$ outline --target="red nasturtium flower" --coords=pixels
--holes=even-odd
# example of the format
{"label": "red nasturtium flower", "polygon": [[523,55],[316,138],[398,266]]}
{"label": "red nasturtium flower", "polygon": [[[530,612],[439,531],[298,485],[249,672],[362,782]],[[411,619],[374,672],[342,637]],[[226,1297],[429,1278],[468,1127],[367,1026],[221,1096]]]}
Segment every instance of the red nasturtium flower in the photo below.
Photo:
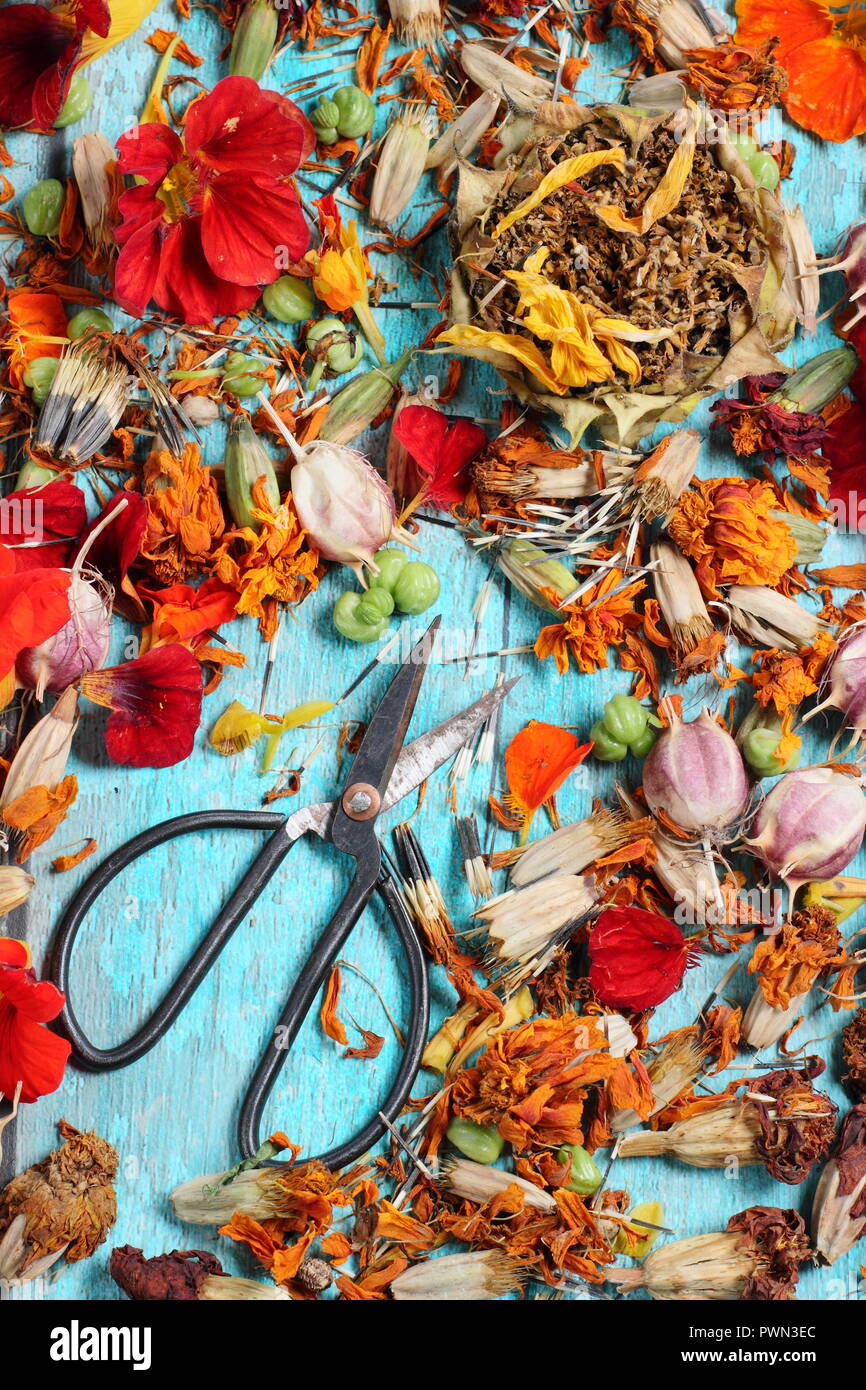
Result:
{"label": "red nasturtium flower", "polygon": [[173,643],[154,648],[142,656],[118,666],[90,672],[81,678],[81,691],[89,700],[112,709],[105,732],[107,754],[118,764],[139,767],[162,767],[174,765],[190,755],[199,723],[203,691],[201,668],[194,655],[184,646]]}
{"label": "red nasturtium flower", "polygon": [[69,620],[70,612],[67,594],[70,582],[69,572],[59,569],[31,569],[21,573],[16,573],[14,552],[0,545],[0,692],[0,708],[7,703],[13,690],[6,690],[3,683],[9,681],[19,656],[26,648],[37,646],[58,631]]}
{"label": "red nasturtium flower", "polygon": [[25,942],[0,936],[0,1093],[7,1099],[14,1097],[18,1084],[23,1084],[19,1100],[29,1103],[56,1090],[61,1083],[71,1048],[70,1043],[41,1025],[57,1017],[64,1003],[64,995],[50,982],[37,980],[31,965],[30,951]]}
{"label": "red nasturtium flower", "polygon": [[104,39],[112,23],[108,0],[80,0],[49,7],[34,3],[10,4],[0,10],[0,124],[4,127],[27,127],[40,131],[51,129],[66,99],[74,72],[83,60],[84,37],[88,29]]}
{"label": "red nasturtium flower", "polygon": [[9,493],[0,506],[3,522],[1,544],[14,555],[15,570],[19,573],[35,569],[46,570],[52,567],[65,567],[69,562],[79,535],[86,522],[86,508],[84,495],[81,488],[59,479]]}
{"label": "red nasturtium flower", "polygon": [[187,112],[183,139],[167,126],[152,122],[134,128],[118,140],[119,172],[141,180],[119,198],[122,221],[115,234],[121,249],[114,276],[117,301],[140,315],[150,301],[191,324],[207,323],[216,316],[246,312],[257,301],[261,286],[275,281],[283,270],[278,249],[285,248],[285,262],[297,261],[307,249],[309,234],[292,177],[315,143],[311,127],[296,105],[276,92],[262,90],[251,78],[236,76],[223,79]]}
{"label": "red nasturtium flower", "polygon": [[421,500],[429,500],[445,510],[465,498],[468,488],[467,468],[469,463],[487,446],[485,431],[471,421],[461,418],[452,421],[441,411],[433,407],[421,405],[407,405],[398,413],[393,426],[393,435],[412,457],[420,473],[418,490]]}
{"label": "red nasturtium flower", "polygon": [[603,911],[590,935],[589,950],[591,959],[590,982],[599,1001],[607,1006],[637,1011],[660,1004],[680,987],[686,968],[693,963],[689,945],[676,925],[664,916],[636,908],[616,907]]}
{"label": "red nasturtium flower", "polygon": [[505,766],[508,789],[506,800],[509,809],[517,812],[522,818],[521,844],[526,839],[533,816],[540,806],[550,801],[572,771],[581,764],[591,749],[592,743],[581,745],[576,737],[567,730],[557,726],[533,720],[513,738],[505,753]]}

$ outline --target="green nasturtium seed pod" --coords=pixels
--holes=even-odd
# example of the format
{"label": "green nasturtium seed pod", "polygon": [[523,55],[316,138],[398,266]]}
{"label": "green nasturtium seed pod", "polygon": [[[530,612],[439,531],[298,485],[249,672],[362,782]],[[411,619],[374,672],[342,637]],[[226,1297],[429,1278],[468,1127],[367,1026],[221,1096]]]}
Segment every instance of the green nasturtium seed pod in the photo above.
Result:
{"label": "green nasturtium seed pod", "polygon": [[341,595],[335,604],[332,616],[335,627],[344,637],[355,642],[364,643],[375,641],[382,637],[389,625],[388,617],[384,616],[377,622],[372,624],[364,622],[357,616],[362,597],[358,592],[349,591]]}
{"label": "green nasturtium seed pod", "polygon": [[370,625],[374,625],[392,614],[395,606],[393,597],[386,589],[374,584],[362,595],[355,611],[359,621]]}
{"label": "green nasturtium seed pod", "polygon": [[603,714],[603,723],[610,734],[617,740],[630,745],[645,729],[650,712],[632,696],[618,693],[606,702]]}
{"label": "green nasturtium seed pod", "polygon": [[393,593],[396,605],[405,614],[418,615],[427,610],[438,598],[440,591],[440,582],[436,571],[424,562],[408,562],[398,573],[394,586]]}
{"label": "green nasturtium seed pod", "polygon": [[611,735],[603,721],[599,720],[591,728],[589,737],[593,744],[593,754],[596,759],[603,762],[614,762],[623,760],[628,754],[628,746]]}
{"label": "green nasturtium seed pod", "polygon": [[30,362],[24,373],[24,382],[31,390],[32,398],[35,405],[42,406],[47,398],[59,365],[59,359],[54,357],[39,357]]}
{"label": "green nasturtium seed pod", "polygon": [[70,319],[67,328],[68,335],[71,340],[76,340],[85,336],[90,332],[113,331],[112,321],[104,311],[94,307],[90,307],[81,310]]}
{"label": "green nasturtium seed pod", "polygon": [[376,552],[375,562],[378,571],[375,575],[374,581],[376,588],[384,588],[393,596],[396,583],[400,573],[408,563],[408,559],[404,551],[391,547],[385,547]]}
{"label": "green nasturtium seed pod", "polygon": [[315,302],[315,297],[308,281],[292,275],[284,275],[265,288],[262,296],[264,307],[271,316],[280,322],[289,323],[305,322],[312,316]]}
{"label": "green nasturtium seed pod", "polygon": [[327,99],[322,101],[310,112],[309,119],[319,142],[326,145],[335,144],[339,138],[338,122],[340,118],[340,109],[333,100]]}
{"label": "green nasturtium seed pod", "polygon": [[657,736],[656,730],[652,728],[650,724],[647,724],[642,733],[632,740],[628,746],[628,751],[634,756],[640,758],[644,758],[649,752],[655,743]]}
{"label": "green nasturtium seed pod", "polygon": [[25,195],[22,206],[23,217],[27,227],[32,234],[40,236],[53,237],[57,235],[65,200],[65,187],[58,179],[45,179],[35,184]]}
{"label": "green nasturtium seed pod", "polygon": [[447,1139],[470,1160],[483,1164],[492,1164],[501,1154],[504,1144],[504,1140],[495,1128],[481,1126],[467,1119],[454,1118],[447,1129]]}
{"label": "green nasturtium seed pod", "polygon": [[556,1155],[559,1164],[570,1164],[569,1180],[565,1185],[567,1189],[583,1196],[593,1194],[602,1183],[603,1175],[594,1160],[584,1148],[578,1145],[570,1144],[561,1147]]}
{"label": "green nasturtium seed pod", "polygon": [[55,129],[65,128],[79,121],[90,109],[93,103],[93,94],[90,84],[82,72],[76,72],[72,79],[66,100],[54,124]]}
{"label": "green nasturtium seed pod", "polygon": [[227,356],[223,370],[221,383],[223,390],[230,392],[240,398],[252,397],[263,388],[265,366],[259,359],[236,352],[231,352]]}
{"label": "green nasturtium seed pod", "polygon": [[339,117],[336,123],[337,129],[342,138],[355,139],[367,134],[373,126],[375,115],[375,107],[372,98],[352,83],[337,89],[333,94],[333,103],[338,109]]}
{"label": "green nasturtium seed pod", "polygon": [[28,457],[23,464],[19,472],[15,485],[15,492],[28,488],[40,486],[49,482],[56,481],[60,475],[55,470],[44,467],[35,461],[32,457]]}

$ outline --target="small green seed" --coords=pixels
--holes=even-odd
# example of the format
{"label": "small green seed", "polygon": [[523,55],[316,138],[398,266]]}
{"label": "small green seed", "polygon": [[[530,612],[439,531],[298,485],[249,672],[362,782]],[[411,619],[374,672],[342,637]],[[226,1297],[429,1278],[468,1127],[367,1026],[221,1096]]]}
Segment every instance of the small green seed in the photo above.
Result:
{"label": "small green seed", "polygon": [[604,707],[602,720],[609,733],[616,741],[630,745],[645,729],[650,712],[634,697],[626,694],[617,694],[607,701]]}
{"label": "small green seed", "polygon": [[222,388],[240,398],[247,398],[255,395],[263,388],[265,367],[259,359],[236,352],[230,352],[227,357],[222,374]]}
{"label": "small green seed", "polygon": [[293,275],[283,275],[264,289],[262,297],[264,306],[267,312],[278,321],[286,323],[306,322],[313,312],[315,299],[309,282]]}
{"label": "small green seed", "polygon": [[467,1119],[456,1118],[451,1121],[447,1131],[448,1140],[469,1159],[482,1164],[492,1164],[501,1154],[505,1141],[495,1128],[481,1126]]}
{"label": "small green seed", "polygon": [[650,751],[657,739],[657,733],[648,723],[642,733],[636,738],[632,740],[628,746],[628,751],[634,756],[640,758],[644,758]]}
{"label": "small green seed", "polygon": [[754,156],[746,160],[758,187],[773,191],[779,183],[780,175],[779,167],[773,156],[764,151],[758,151]]}
{"label": "small green seed", "polygon": [[570,1164],[569,1180],[565,1185],[567,1189],[575,1192],[579,1195],[590,1195],[596,1191],[602,1183],[603,1175],[594,1160],[582,1146],[572,1144],[563,1146],[558,1150],[557,1161],[561,1164]]}
{"label": "small green seed", "polygon": [[393,597],[387,590],[374,584],[362,595],[356,610],[358,621],[373,625],[392,614],[395,606]]}
{"label": "small green seed", "polygon": [[375,563],[378,571],[373,578],[376,586],[387,590],[393,596],[396,583],[399,575],[408,562],[407,557],[403,551],[388,546],[376,552]]}
{"label": "small green seed", "polygon": [[113,331],[112,321],[104,311],[91,306],[80,311],[70,319],[67,328],[68,336],[75,341],[91,332]]}
{"label": "small green seed", "polygon": [[65,187],[58,179],[45,179],[34,185],[24,197],[22,208],[25,223],[32,234],[40,236],[53,237],[58,234],[61,216],[65,201]]}

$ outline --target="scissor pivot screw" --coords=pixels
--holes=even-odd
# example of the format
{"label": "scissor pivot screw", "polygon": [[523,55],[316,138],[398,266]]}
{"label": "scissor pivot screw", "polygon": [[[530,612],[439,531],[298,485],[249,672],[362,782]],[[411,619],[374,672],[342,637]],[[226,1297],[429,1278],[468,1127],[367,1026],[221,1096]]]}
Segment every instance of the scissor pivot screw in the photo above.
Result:
{"label": "scissor pivot screw", "polygon": [[352,820],[363,821],[375,818],[379,811],[381,803],[381,798],[376,788],[369,784],[363,783],[351,785],[344,793],[341,804],[346,815]]}

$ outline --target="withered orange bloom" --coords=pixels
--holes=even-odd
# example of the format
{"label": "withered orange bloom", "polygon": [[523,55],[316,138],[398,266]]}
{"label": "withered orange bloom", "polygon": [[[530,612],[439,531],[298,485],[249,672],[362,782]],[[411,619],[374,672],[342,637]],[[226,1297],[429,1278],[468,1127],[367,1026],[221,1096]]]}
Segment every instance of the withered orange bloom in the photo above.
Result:
{"label": "withered orange bloom", "polygon": [[29,858],[33,851],[50,838],[66,816],[69,808],[76,799],[78,786],[75,775],[67,775],[57,786],[50,788],[44,785],[37,785],[27,790],[6,806],[2,812],[2,819],[6,826],[17,832],[16,862],[23,863]]}
{"label": "withered orange bloom", "polygon": [[190,442],[179,459],[166,450],[153,452],[144,465],[144,490],[148,511],[146,528],[141,543],[141,555],[150,563],[154,573],[163,583],[173,584],[199,572],[209,564],[216,543],[224,533],[225,523],[214,478],[209,468],[202,465],[200,449]]}
{"label": "withered orange bloom", "polygon": [[767,1003],[777,1008],[786,1009],[794,998],[806,993],[825,969],[843,965],[847,959],[834,913],[825,907],[817,905],[794,913],[777,932],[758,943],[748,966],[749,974],[758,974],[760,986]]}
{"label": "withered orange bloom", "polygon": [[577,602],[563,609],[564,622],[545,626],[539,634],[533,651],[540,660],[553,655],[559,674],[565,674],[569,667],[569,657],[573,658],[579,670],[584,673],[592,673],[608,666],[607,647],[623,645],[626,632],[641,627],[641,617],[634,609],[633,600],[645,588],[643,579],[618,590],[624,573],[617,569],[609,569],[604,578]]}
{"label": "withered orange bloom", "polygon": [[258,618],[262,634],[268,641],[277,629],[279,603],[296,604],[317,588],[322,570],[320,558],[299,520],[291,494],[287,495],[275,513],[270,508],[258,481],[253,487],[254,515],[260,526],[258,533],[250,528],[238,528],[227,532],[215,556],[214,572],[221,581],[234,589],[239,596],[237,606],[238,614],[250,613]]}
{"label": "withered orange bloom", "polygon": [[719,598],[717,584],[762,585],[775,588],[794,563],[798,547],[792,530],[779,515],[779,502],[772,488],[762,480],[729,477],[701,480],[683,494],[669,523],[670,534],[682,552],[695,561],[697,577],[705,596]]}
{"label": "withered orange bloom", "polygon": [[509,808],[519,813],[523,820],[521,840],[525,839],[534,813],[554,796],[571,772],[582,763],[592,747],[590,743],[581,745],[575,736],[561,727],[533,720],[513,738],[505,753],[505,770],[509,789],[506,799]]}
{"label": "withered orange bloom", "polygon": [[738,42],[752,47],[775,37],[780,41],[773,57],[788,77],[788,85],[780,100],[795,123],[827,140],[841,142],[866,131],[866,12],[858,2],[835,7],[818,0],[736,0],[738,26],[735,37]]}

